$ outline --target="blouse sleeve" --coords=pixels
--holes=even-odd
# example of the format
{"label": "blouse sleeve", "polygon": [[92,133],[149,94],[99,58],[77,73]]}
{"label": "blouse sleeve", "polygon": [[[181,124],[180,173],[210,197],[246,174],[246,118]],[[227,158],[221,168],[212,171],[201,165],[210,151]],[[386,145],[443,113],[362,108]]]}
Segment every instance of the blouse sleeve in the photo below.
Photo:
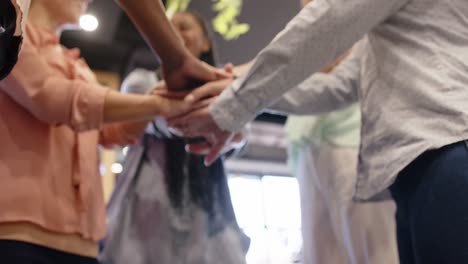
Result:
{"label": "blouse sleeve", "polygon": [[91,83],[78,79],[69,79],[50,63],[47,60],[46,54],[41,54],[37,48],[29,41],[25,41],[18,62],[16,66],[8,77],[0,83],[0,90],[4,92],[38,119],[44,122],[54,125],[67,124],[75,130],[80,131],[95,129],[100,128],[103,118],[103,110],[105,99],[108,89],[96,83]]}

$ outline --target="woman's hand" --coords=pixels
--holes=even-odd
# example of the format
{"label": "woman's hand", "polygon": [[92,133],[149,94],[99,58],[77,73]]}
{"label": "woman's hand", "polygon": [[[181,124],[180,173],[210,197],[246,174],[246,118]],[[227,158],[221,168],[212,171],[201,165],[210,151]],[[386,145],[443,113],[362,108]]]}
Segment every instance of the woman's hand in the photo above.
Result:
{"label": "woman's hand", "polygon": [[222,93],[223,91],[233,83],[234,79],[232,78],[228,78],[224,79],[207,83],[195,89],[191,92],[185,97],[185,101],[192,103],[198,102],[211,97],[215,97]]}
{"label": "woman's hand", "polygon": [[185,57],[183,63],[179,66],[173,67],[163,64],[163,77],[166,82],[169,91],[176,91],[189,90],[199,86],[205,83],[222,79],[232,77],[232,74],[228,73],[221,69],[218,69],[203,62],[188,53]]}
{"label": "woman's hand", "polygon": [[[235,134],[234,135],[231,140],[228,144],[224,146],[220,153],[220,155],[222,155],[233,149],[239,149],[243,147],[246,143],[246,137],[244,133],[243,132],[239,132]],[[208,142],[201,142],[203,143],[198,143],[188,144],[186,147],[186,151],[196,155],[208,155],[212,149],[212,145]]]}
{"label": "woman's hand", "polygon": [[[219,93],[219,91],[216,91],[224,80],[219,83],[210,85],[201,86],[205,89],[196,93],[204,98],[193,102],[187,102],[192,104],[192,111],[197,110],[203,108],[207,106],[214,101]],[[192,92],[188,91],[168,91],[165,81],[160,81],[149,93],[149,94],[175,100],[183,100]],[[212,88],[206,88],[210,86]],[[227,80],[229,79],[224,79]]]}
{"label": "woman's hand", "polygon": [[153,89],[148,92],[148,94],[161,96],[170,99],[178,99],[182,100],[191,92],[189,91],[172,91],[168,90],[167,86],[165,81],[160,81]]}
{"label": "woman's hand", "polygon": [[157,94],[151,94],[155,99],[155,106],[157,109],[157,115],[161,116],[167,119],[178,117],[188,113],[194,109],[194,104],[189,103],[179,99],[168,98]]}

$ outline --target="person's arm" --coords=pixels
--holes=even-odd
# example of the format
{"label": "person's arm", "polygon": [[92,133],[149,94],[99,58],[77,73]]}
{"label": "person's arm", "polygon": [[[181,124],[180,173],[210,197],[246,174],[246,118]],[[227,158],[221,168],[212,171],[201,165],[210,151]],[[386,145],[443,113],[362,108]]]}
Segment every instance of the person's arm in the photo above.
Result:
{"label": "person's arm", "polygon": [[242,81],[235,82],[230,88],[225,90],[215,102],[210,106],[210,113],[219,128],[226,131],[236,131],[257,115],[260,111],[273,103],[288,90],[296,87],[312,73],[317,72],[324,66],[334,61],[367,33],[403,7],[409,0],[316,0],[305,7],[270,44],[255,58],[255,63]]}
{"label": "person's arm", "polygon": [[328,73],[316,73],[310,77],[293,89],[284,94],[279,101],[268,107],[267,111],[272,111],[298,115],[313,115],[325,113],[344,108],[358,101],[358,92],[360,85],[360,74],[361,64],[360,59],[362,52],[366,47],[364,41],[361,41],[351,52],[347,57],[338,64]]}
{"label": "person's arm", "polygon": [[190,109],[188,104],[178,101],[174,101],[157,96],[147,95],[124,95],[106,88],[96,83],[91,83],[79,80],[71,80],[66,78],[47,62],[45,55],[41,53],[27,40],[23,46],[21,57],[11,74],[0,85],[0,89],[4,92],[38,119],[44,122],[54,125],[66,124],[78,131],[100,128],[103,123],[139,120],[158,115],[170,116],[180,114]]}
{"label": "person's arm", "polygon": [[185,58],[188,54],[187,50],[185,49],[181,40],[179,39],[166,16],[164,6],[160,0],[117,0],[117,1],[133,22],[145,38],[149,45],[156,51],[167,68],[179,68],[183,63]]}
{"label": "person's arm", "polygon": [[[132,122],[124,122],[113,124],[108,124],[102,127],[100,135],[100,144],[105,146],[130,144],[135,142],[137,137],[144,131],[150,121],[154,119],[152,116],[151,118]],[[125,94],[138,94],[143,95],[154,89],[158,82],[155,72],[143,69],[136,69],[127,76],[122,83],[121,92]]]}
{"label": "person's arm", "polygon": [[185,112],[190,110],[190,105],[180,100],[173,100],[156,95],[147,95],[125,94],[113,91],[109,91],[105,98],[103,114],[103,122],[107,123],[114,122],[119,122],[143,120],[148,120],[156,116],[162,116],[169,118],[182,114]]}
{"label": "person's arm", "polygon": [[162,61],[164,78],[170,90],[182,90],[195,87],[201,83],[227,77],[227,74],[207,64],[200,61],[188,52],[172,27],[167,17],[163,6],[160,0],[116,0],[131,19],[152,49],[158,54]]}

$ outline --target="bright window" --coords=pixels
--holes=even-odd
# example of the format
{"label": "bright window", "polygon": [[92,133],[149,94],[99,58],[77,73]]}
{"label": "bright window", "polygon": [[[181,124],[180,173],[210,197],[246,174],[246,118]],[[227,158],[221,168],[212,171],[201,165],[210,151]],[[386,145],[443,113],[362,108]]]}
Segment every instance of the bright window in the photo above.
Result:
{"label": "bright window", "polygon": [[238,221],[240,226],[243,230],[251,239],[251,243],[247,259],[248,264],[281,264],[294,263],[299,257],[299,252],[302,244],[300,231],[301,223],[299,190],[297,180],[291,177],[273,176],[231,175],[229,178],[229,185],[233,203]]}

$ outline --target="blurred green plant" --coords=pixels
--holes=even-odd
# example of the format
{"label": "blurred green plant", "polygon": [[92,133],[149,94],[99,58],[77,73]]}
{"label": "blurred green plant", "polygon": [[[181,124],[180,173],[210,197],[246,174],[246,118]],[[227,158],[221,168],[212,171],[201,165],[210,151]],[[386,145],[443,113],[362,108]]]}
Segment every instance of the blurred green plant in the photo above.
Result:
{"label": "blurred green plant", "polygon": [[188,7],[191,1],[192,0],[167,0],[166,3],[166,12],[169,17],[173,15],[174,13],[187,10]]}
{"label": "blurred green plant", "polygon": [[242,35],[246,33],[250,30],[249,24],[245,23],[240,23],[237,19],[241,12],[242,8],[243,0],[213,0],[213,10],[218,12],[218,14],[213,20],[213,26],[214,30],[223,36],[227,40],[234,40],[238,38]]}
{"label": "blurred green plant", "polygon": [[[250,30],[250,25],[246,23],[240,23],[237,19],[241,12],[242,8],[243,0],[213,0],[213,10],[217,12],[217,16],[213,19],[212,23],[214,31],[222,35],[224,39],[228,41],[237,39],[242,35],[246,33]],[[166,0],[166,11],[168,16],[172,16],[174,13],[187,10],[191,0]]]}

